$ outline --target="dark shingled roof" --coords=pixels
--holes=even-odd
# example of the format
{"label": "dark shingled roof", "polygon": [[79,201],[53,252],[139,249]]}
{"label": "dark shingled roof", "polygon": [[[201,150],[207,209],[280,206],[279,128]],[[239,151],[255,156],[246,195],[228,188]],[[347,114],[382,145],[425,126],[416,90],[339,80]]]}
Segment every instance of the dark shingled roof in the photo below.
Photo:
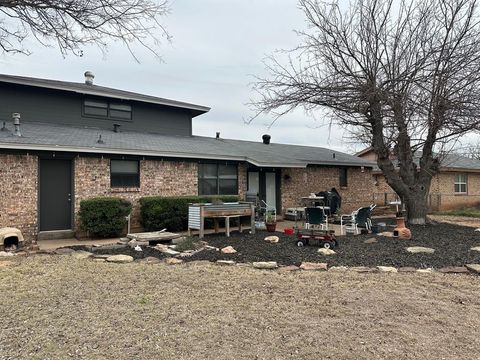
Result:
{"label": "dark shingled roof", "polygon": [[[309,165],[360,166],[373,167],[374,163],[351,155],[325,148],[272,143],[268,145],[258,142],[224,139],[196,136],[171,136],[127,131],[116,133],[111,130],[42,123],[23,122],[21,126],[21,137],[13,135],[13,124],[7,124],[7,131],[0,131],[0,148],[11,149],[39,150],[132,155],[206,159],[246,161],[257,166],[272,167],[305,167]],[[101,134],[103,143],[96,142]]]}
{"label": "dark shingled roof", "polygon": [[90,85],[83,83],[61,81],[28,77],[0,74],[0,82],[36,87],[44,88],[62,91],[72,92],[95,96],[100,96],[112,98],[142,102],[190,110],[193,116],[197,116],[210,111],[209,107],[202,106],[163,98],[157,97],[121,90],[95,85]]}
{"label": "dark shingled roof", "polygon": [[[457,154],[452,153],[444,155],[441,159],[441,169],[445,171],[446,170],[461,170],[480,171],[480,160],[473,159]],[[420,151],[414,154],[414,161],[418,166],[420,159],[421,155]],[[373,168],[373,172],[381,172],[380,168],[376,164]],[[398,167],[398,160],[392,160],[394,166]]]}

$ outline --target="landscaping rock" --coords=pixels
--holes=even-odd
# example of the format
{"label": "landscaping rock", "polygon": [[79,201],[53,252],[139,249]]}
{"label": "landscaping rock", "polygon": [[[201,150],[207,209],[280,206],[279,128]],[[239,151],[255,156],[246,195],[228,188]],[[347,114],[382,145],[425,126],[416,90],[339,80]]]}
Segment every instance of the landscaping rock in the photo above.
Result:
{"label": "landscaping rock", "polygon": [[139,259],[138,262],[150,264],[157,264],[161,262],[162,261],[158,258],[154,257],[144,257],[146,258]]}
{"label": "landscaping rock", "polygon": [[433,269],[431,268],[428,268],[424,269],[417,269],[417,271],[415,272],[420,273],[433,273]]}
{"label": "landscaping rock", "polygon": [[76,251],[72,253],[71,252],[71,256],[76,259],[80,259],[80,260],[89,258],[93,256],[93,253],[87,251],[79,250],[80,251]]}
{"label": "landscaping rock", "polygon": [[435,251],[435,249],[431,248],[416,246],[412,247],[407,247],[406,250],[407,252],[416,254],[417,253],[422,253],[433,254]]}
{"label": "landscaping rock", "polygon": [[149,242],[147,241],[138,241],[134,239],[135,240],[131,240],[128,244],[131,248],[136,248],[138,246],[148,246],[149,244]]}
{"label": "landscaping rock", "polygon": [[320,254],[325,255],[331,255],[335,254],[335,251],[331,249],[324,248],[320,248],[317,252]]}
{"label": "landscaping rock", "polygon": [[480,264],[466,264],[467,269],[478,274],[480,274]]}
{"label": "landscaping rock", "polygon": [[178,255],[181,253],[179,252],[169,248],[167,245],[159,244],[158,243],[155,247],[155,249],[156,249],[163,253],[167,255],[174,256]]}
{"label": "landscaping rock", "polygon": [[119,254],[121,255],[113,255],[107,258],[106,259],[107,262],[116,263],[129,263],[134,261],[134,258],[131,256],[127,255],[123,255]]}
{"label": "landscaping rock", "polygon": [[53,251],[58,255],[69,255],[75,252],[76,251],[70,248],[60,248]]}
{"label": "landscaping rock", "polygon": [[228,266],[235,265],[235,261],[229,260],[218,260],[217,259],[216,264],[221,265],[226,265]]}
{"label": "landscaping rock", "polygon": [[469,273],[469,271],[466,267],[462,266],[460,267],[448,266],[450,267],[445,267],[438,269],[439,272],[444,273],[458,273],[456,274],[465,273]]}
{"label": "landscaping rock", "polygon": [[222,253],[227,254],[233,254],[237,252],[232,246],[228,246],[221,249],[221,251]]}
{"label": "landscaping rock", "polygon": [[205,248],[207,250],[211,250],[220,251],[220,249],[216,247],[208,245],[205,245],[204,249]]}
{"label": "landscaping rock", "polygon": [[269,261],[271,262],[253,262],[253,267],[259,269],[274,269],[278,268],[277,262]]}
{"label": "landscaping rock", "polygon": [[368,244],[377,243],[378,240],[375,238],[370,238],[366,240],[365,239],[364,244]]}
{"label": "landscaping rock", "polygon": [[398,272],[397,268],[388,266],[378,266],[376,267],[380,272],[389,273],[396,273]]}
{"label": "landscaping rock", "polygon": [[397,269],[399,271],[397,272],[410,273],[415,272],[418,270],[414,267],[401,267]]}
{"label": "landscaping rock", "polygon": [[348,270],[348,267],[344,266],[333,266],[328,269],[329,273],[330,271],[337,272],[343,272]]}
{"label": "landscaping rock", "polygon": [[274,235],[270,236],[268,236],[263,239],[266,241],[272,243],[278,243],[279,241],[279,237]]}
{"label": "landscaping rock", "polygon": [[14,253],[4,251],[0,251],[0,257],[9,257],[14,256]]}
{"label": "landscaping rock", "polygon": [[106,259],[111,256],[114,256],[111,254],[93,254],[93,258]]}
{"label": "landscaping rock", "polygon": [[109,250],[117,250],[124,249],[128,248],[128,244],[109,244],[105,245],[101,245],[99,248],[93,250],[94,252],[101,249],[102,251]]}
{"label": "landscaping rock", "polygon": [[291,266],[284,266],[279,268],[278,271],[281,272],[289,272],[301,270],[300,269],[299,267],[294,265],[289,265]]}
{"label": "landscaping rock", "polygon": [[127,237],[122,237],[118,240],[122,243],[127,243],[131,241],[131,239]]}
{"label": "landscaping rock", "polygon": [[359,273],[365,273],[378,271],[378,269],[374,268],[367,267],[363,266],[354,266],[356,267],[351,267],[347,268],[351,271],[353,271]]}
{"label": "landscaping rock", "polygon": [[169,265],[175,265],[183,263],[183,260],[175,258],[166,258],[165,261],[166,264]]}
{"label": "landscaping rock", "polygon": [[328,264],[326,263],[322,263],[306,262],[302,262],[300,266],[300,269],[305,270],[325,271],[327,270],[328,266]]}
{"label": "landscaping rock", "polygon": [[93,258],[92,261],[97,262],[104,262],[107,260],[103,258]]}
{"label": "landscaping rock", "polygon": [[480,246],[478,246],[470,248],[471,251],[476,251],[480,252]]}

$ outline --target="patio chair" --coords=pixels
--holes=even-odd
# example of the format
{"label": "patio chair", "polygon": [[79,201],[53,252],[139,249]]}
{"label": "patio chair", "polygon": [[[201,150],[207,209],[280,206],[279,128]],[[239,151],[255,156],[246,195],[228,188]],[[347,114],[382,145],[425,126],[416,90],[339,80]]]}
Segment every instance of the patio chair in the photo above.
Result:
{"label": "patio chair", "polygon": [[325,213],[323,209],[323,208],[316,207],[312,208],[313,207],[308,207],[306,208],[305,209],[305,216],[306,218],[305,223],[305,227],[306,229],[310,229],[314,228],[318,226],[323,230],[328,230],[328,218]]}
{"label": "patio chair", "polygon": [[344,234],[344,229],[346,233],[350,231],[355,234],[359,234],[359,228],[364,228],[370,231],[372,226],[371,217],[372,210],[377,206],[373,203],[372,205],[365,207],[360,208],[349,215],[341,215],[341,233]]}

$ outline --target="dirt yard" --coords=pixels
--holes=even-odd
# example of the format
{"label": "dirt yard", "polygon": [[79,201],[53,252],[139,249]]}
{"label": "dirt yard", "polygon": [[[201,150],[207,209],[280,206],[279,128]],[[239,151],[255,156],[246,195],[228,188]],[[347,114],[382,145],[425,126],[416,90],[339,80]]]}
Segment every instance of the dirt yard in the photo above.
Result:
{"label": "dirt yard", "polygon": [[0,301],[2,310],[0,325],[0,359],[9,359],[321,359],[480,359],[480,318],[479,277],[470,275],[414,274],[369,274],[321,272],[301,272],[285,273],[262,271],[238,266],[224,267],[218,265],[191,263],[173,266],[141,263],[120,264],[98,263],[91,260],[75,260],[68,256],[36,256],[0,262]]}

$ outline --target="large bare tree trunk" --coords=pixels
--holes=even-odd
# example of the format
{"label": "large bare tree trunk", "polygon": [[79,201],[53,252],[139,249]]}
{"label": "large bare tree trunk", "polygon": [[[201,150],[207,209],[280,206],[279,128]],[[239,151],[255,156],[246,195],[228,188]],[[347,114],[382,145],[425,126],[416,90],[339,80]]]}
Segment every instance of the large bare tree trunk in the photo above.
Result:
{"label": "large bare tree trunk", "polygon": [[270,113],[277,118],[299,107],[312,112],[317,109],[326,110],[332,115],[331,119],[346,128],[355,140],[372,146],[377,156],[377,163],[391,188],[398,194],[405,204],[408,219],[411,224],[425,224],[431,180],[438,173],[440,160],[464,134],[480,129],[480,0],[408,0],[398,2],[394,0],[353,0],[344,14],[337,1],[327,3],[315,0],[299,0],[309,26],[299,33],[302,40],[299,46],[293,49],[287,65],[274,57],[266,64],[270,77],[259,78],[255,87],[261,98],[251,103],[258,112],[253,118]]}

